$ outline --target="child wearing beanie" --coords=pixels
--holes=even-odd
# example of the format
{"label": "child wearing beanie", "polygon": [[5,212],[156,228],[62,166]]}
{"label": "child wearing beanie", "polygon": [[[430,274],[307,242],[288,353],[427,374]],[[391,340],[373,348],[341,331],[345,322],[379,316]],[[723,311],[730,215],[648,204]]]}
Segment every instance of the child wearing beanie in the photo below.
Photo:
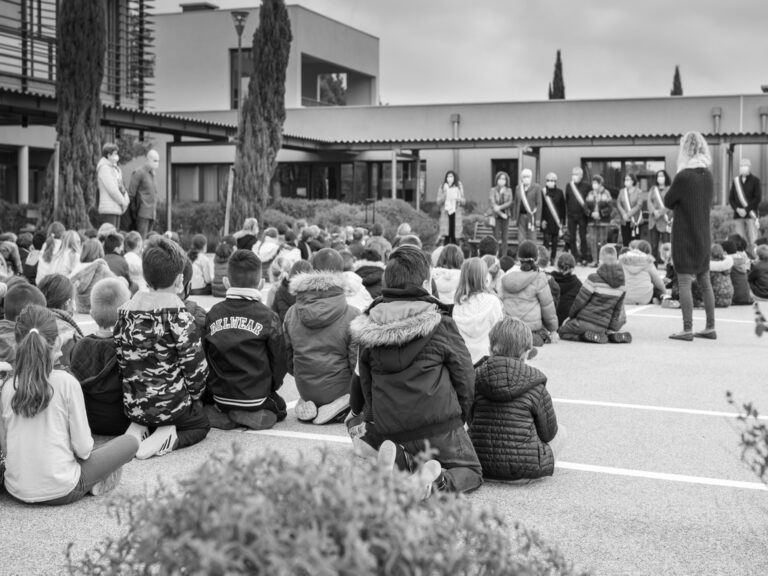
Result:
{"label": "child wearing beanie", "polygon": [[124,434],[130,423],[124,413],[122,394],[122,380],[118,367],[113,329],[118,319],[118,308],[130,299],[130,291],[122,279],[108,278],[97,281],[91,292],[90,314],[98,326],[97,332],[78,341],[73,349],[70,368],[72,373],[80,382],[83,392],[89,426],[93,433],[114,436]]}
{"label": "child wearing beanie", "polygon": [[559,325],[562,325],[565,320],[568,316],[570,309],[582,285],[581,281],[574,273],[576,262],[574,256],[569,253],[561,253],[557,260],[557,270],[552,271],[551,276],[558,284],[560,288],[560,298],[556,308]]}

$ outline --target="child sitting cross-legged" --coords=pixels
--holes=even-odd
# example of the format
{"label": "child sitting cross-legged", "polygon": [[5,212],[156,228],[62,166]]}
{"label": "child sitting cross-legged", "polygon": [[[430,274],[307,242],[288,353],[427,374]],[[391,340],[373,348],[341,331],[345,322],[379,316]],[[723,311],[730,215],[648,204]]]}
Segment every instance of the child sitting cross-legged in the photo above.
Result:
{"label": "child sitting cross-legged", "polygon": [[295,409],[297,418],[302,421],[311,421],[316,424],[323,424],[344,418],[349,408],[349,387],[357,359],[357,345],[352,338],[349,331],[350,322],[361,313],[358,309],[348,305],[345,293],[346,284],[343,274],[343,259],[337,251],[329,248],[322,248],[312,256],[312,271],[298,274],[290,280],[290,289],[296,296],[296,302],[287,312],[284,325],[288,364],[288,372],[293,374],[300,397]]}
{"label": "child sitting cross-legged", "polygon": [[[432,276],[429,256],[417,247],[406,245],[393,250],[385,270],[382,297],[352,323],[352,330],[360,346],[359,361],[360,384],[365,402],[366,431],[361,439],[377,450],[380,467],[391,471],[395,466],[401,470],[418,473],[427,493],[433,488],[457,492],[469,492],[482,485],[482,469],[464,426],[474,397],[474,372],[470,355],[446,305],[430,294]],[[428,447],[436,451],[435,460],[428,461],[417,472],[414,458]]]}
{"label": "child sitting cross-legged", "polygon": [[8,286],[4,301],[4,318],[0,319],[0,362],[6,362],[13,365],[16,359],[16,341],[15,334],[17,318],[25,307],[30,304],[46,307],[46,297],[38,288],[20,279]]}
{"label": "child sitting cross-legged", "polygon": [[6,455],[5,487],[15,499],[29,503],[60,505],[77,501],[89,493],[99,495],[113,489],[119,481],[123,464],[131,460],[139,447],[138,438],[128,435],[122,435],[95,449],[80,385],[73,376],[62,370],[53,369],[59,343],[56,320],[52,312],[40,306],[29,305],[18,315],[16,327],[17,351],[15,373],[0,383],[0,448]]}
{"label": "child sitting cross-legged", "polygon": [[73,349],[70,368],[72,373],[80,382],[84,396],[89,425],[93,433],[113,436],[123,434],[131,423],[124,414],[122,378],[118,366],[113,330],[117,322],[118,308],[130,299],[130,292],[123,279],[113,278],[99,280],[93,287],[90,296],[90,313],[98,327],[95,333],[84,337],[76,343]]}
{"label": "child sitting cross-legged", "polygon": [[[192,317],[178,295],[183,287],[183,273],[186,255],[178,244],[164,237],[155,237],[146,247],[142,256],[143,273],[148,286],[148,292],[138,292],[119,309],[117,323],[114,331],[118,362],[123,378],[124,404],[126,414],[131,421],[128,432],[144,439],[136,455],[140,459],[163,455],[175,450],[195,444],[207,436],[210,426],[200,401],[208,373],[208,367]],[[147,438],[148,428],[153,428],[154,432]]]}
{"label": "child sitting cross-legged", "polygon": [[493,327],[490,333],[490,357],[486,357],[475,369],[475,400],[469,426],[469,434],[482,466],[484,477],[505,480],[530,479],[553,475],[556,454],[563,443],[565,429],[559,429],[551,397],[546,388],[547,377],[540,371],[526,364],[526,359],[533,348],[531,329],[518,319],[506,317]]}
{"label": "child sitting cross-legged", "polygon": [[212,426],[224,429],[232,428],[230,421],[255,430],[267,429],[286,417],[286,403],[278,393],[287,370],[282,325],[277,314],[262,303],[259,287],[262,282],[262,263],[252,250],[236,250],[229,259],[224,283],[227,288],[226,299],[213,306],[206,317],[203,345],[209,366],[208,386],[213,396],[214,406],[207,406],[206,411]]}

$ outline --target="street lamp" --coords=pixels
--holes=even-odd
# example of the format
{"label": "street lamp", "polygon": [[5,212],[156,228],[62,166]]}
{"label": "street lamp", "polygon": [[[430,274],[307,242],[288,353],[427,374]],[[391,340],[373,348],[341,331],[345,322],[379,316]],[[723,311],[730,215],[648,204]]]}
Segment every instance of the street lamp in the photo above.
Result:
{"label": "street lamp", "polygon": [[237,81],[236,86],[237,94],[237,98],[236,102],[238,111],[240,111],[242,99],[241,93],[242,81],[242,36],[247,18],[248,18],[249,12],[245,11],[234,11],[231,13],[238,38],[237,65]]}

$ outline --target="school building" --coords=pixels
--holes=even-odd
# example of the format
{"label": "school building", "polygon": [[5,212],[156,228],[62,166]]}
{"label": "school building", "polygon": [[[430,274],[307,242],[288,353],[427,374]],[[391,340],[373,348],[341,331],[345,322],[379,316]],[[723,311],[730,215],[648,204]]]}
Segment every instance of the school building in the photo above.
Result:
{"label": "school building", "polygon": [[[603,174],[609,187],[619,189],[625,172],[635,173],[646,188],[656,170],[676,171],[677,139],[689,129],[703,132],[712,146],[718,203],[723,203],[740,158],[749,158],[764,187],[768,184],[768,95],[761,94],[598,100],[576,100],[379,106],[379,38],[295,4],[288,7],[293,37],[287,73],[285,139],[271,193],[287,197],[363,202],[396,196],[416,205],[433,201],[446,170],[457,170],[468,198],[484,206],[496,171],[506,170],[515,182],[521,168],[530,167],[539,182],[550,170],[558,175],[561,188],[567,181],[573,166],[582,166],[588,174]],[[150,65],[145,98],[138,98],[135,90],[116,99],[114,87],[127,92],[125,83],[106,84],[105,127],[118,133],[126,130],[150,139],[161,154],[160,193],[170,201],[224,201],[228,172],[234,160],[238,100],[249,80],[251,39],[258,22],[258,9],[238,11],[218,9],[213,3],[182,3],[180,11],[168,14],[143,14],[153,29]],[[8,34],[0,24],[0,198],[19,203],[36,201],[55,139],[55,94],[49,68],[34,67],[35,82],[20,82],[31,68],[17,65],[13,75],[7,73],[6,45],[25,41],[21,33]],[[347,100],[342,106],[322,89],[329,75],[343,79]],[[240,51],[232,12],[246,13]],[[111,3],[134,11],[123,18],[130,24],[145,2]],[[17,18],[19,25],[29,26],[29,18]]]}

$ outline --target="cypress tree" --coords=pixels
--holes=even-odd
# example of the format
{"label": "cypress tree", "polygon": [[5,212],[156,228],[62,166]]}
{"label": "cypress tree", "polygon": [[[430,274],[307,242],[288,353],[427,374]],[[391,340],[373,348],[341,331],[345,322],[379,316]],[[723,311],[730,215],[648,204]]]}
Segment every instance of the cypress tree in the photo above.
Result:
{"label": "cypress tree", "polygon": [[557,49],[553,80],[550,87],[549,99],[565,99],[565,89],[563,75],[561,55],[561,51]]}
{"label": "cypress tree", "polygon": [[61,0],[57,16],[56,90],[58,113],[56,129],[59,146],[59,194],[58,207],[54,215],[53,196],[53,159],[49,164],[47,182],[43,204],[43,216],[46,221],[59,220],[68,228],[75,229],[89,226],[87,210],[95,204],[98,189],[96,167],[100,157],[101,139],[100,127],[102,108],[100,94],[103,77],[106,47],[105,4],[102,0]]}
{"label": "cypress tree", "polygon": [[679,67],[680,66],[676,65],[674,75],[673,81],[673,85],[672,89],[670,93],[671,96],[683,96],[683,91],[680,74]]}
{"label": "cypress tree", "polygon": [[242,107],[236,151],[232,214],[234,227],[240,226],[245,217],[257,217],[265,206],[270,194],[270,182],[277,164],[277,155],[282,145],[282,131],[285,118],[285,90],[286,72],[292,38],[289,16],[283,0],[263,0],[259,15],[259,25],[253,36],[253,67],[247,94]]}

